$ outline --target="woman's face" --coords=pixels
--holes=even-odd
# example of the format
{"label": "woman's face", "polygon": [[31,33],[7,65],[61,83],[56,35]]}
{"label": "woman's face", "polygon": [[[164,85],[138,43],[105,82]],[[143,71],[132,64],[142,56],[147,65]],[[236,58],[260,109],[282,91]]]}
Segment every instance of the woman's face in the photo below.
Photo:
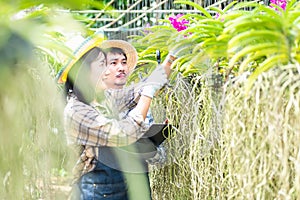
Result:
{"label": "woman's face", "polygon": [[97,57],[91,64],[91,72],[90,76],[92,84],[96,86],[96,92],[98,88],[99,89],[105,89],[103,83],[101,81],[102,77],[101,79],[103,73],[106,69],[106,58],[103,52],[101,51],[100,51]]}

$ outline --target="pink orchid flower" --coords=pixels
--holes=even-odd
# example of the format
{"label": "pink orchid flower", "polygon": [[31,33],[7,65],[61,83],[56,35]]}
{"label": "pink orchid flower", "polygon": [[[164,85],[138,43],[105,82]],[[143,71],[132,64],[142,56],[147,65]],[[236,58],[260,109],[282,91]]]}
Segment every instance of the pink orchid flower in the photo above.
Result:
{"label": "pink orchid flower", "polygon": [[[286,8],[287,1],[285,0],[270,0],[270,3],[280,6],[284,11]],[[274,6],[269,6],[272,7]]]}
{"label": "pink orchid flower", "polygon": [[178,19],[184,15],[182,14],[177,14],[176,16],[172,17],[173,16],[169,17],[169,20],[173,27],[179,32],[186,29],[187,28],[186,24],[189,24],[189,21],[185,19],[180,19],[182,20]]}

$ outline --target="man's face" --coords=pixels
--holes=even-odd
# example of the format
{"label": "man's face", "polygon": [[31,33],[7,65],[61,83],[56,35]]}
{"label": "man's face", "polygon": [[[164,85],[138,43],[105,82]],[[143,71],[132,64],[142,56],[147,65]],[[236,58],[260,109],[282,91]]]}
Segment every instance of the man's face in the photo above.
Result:
{"label": "man's face", "polygon": [[113,53],[109,52],[108,54],[107,52],[107,69],[104,73],[102,80],[105,84],[107,88],[116,89],[121,89],[126,83],[129,70],[126,57],[122,54],[118,53]]}

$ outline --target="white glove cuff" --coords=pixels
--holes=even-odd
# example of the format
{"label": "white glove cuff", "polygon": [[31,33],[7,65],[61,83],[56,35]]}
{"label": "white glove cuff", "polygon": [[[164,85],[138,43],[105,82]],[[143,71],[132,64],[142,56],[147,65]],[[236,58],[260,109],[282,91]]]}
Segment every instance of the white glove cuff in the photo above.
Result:
{"label": "white glove cuff", "polygon": [[155,89],[155,87],[151,85],[146,85],[148,86],[144,86],[142,90],[141,95],[146,96],[152,98],[153,98],[155,93],[156,93],[157,89],[156,87]]}

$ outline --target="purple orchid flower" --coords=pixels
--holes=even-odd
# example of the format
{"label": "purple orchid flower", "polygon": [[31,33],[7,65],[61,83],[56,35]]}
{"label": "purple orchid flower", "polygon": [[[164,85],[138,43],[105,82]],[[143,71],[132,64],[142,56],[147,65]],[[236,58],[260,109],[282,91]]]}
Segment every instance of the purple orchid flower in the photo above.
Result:
{"label": "purple orchid flower", "polygon": [[[270,0],[270,3],[280,6],[284,11],[286,8],[287,1],[285,0]],[[272,7],[274,6],[269,6]]]}
{"label": "purple orchid flower", "polygon": [[173,17],[174,16],[169,17],[169,20],[173,27],[179,32],[183,30],[187,29],[186,23],[187,24],[189,24],[189,21],[185,19],[183,19],[179,20],[179,18],[183,16],[183,14],[177,14],[177,15]]}

